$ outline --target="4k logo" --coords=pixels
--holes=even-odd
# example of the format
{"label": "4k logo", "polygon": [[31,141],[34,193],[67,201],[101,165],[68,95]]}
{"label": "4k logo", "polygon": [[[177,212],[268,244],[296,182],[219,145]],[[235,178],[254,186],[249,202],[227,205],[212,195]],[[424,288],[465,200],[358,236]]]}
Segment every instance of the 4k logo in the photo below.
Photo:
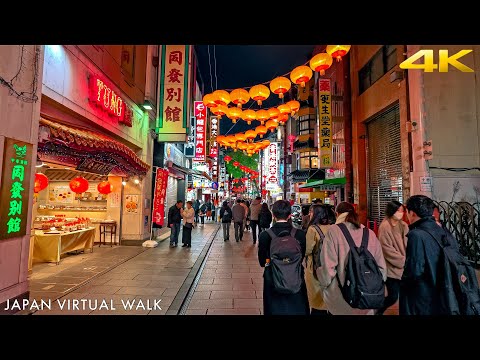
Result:
{"label": "4k logo", "polygon": [[[462,50],[449,57],[448,50],[439,50],[438,54],[439,58],[437,65],[434,61],[434,50],[420,50],[404,61],[399,65],[401,69],[408,69],[412,70],[417,69],[422,69],[426,72],[432,72],[437,69],[440,72],[448,72],[449,65],[451,65],[462,72],[473,72],[475,71],[457,60],[473,51],[474,50]],[[418,60],[424,56],[424,63],[415,64],[414,62]]]}

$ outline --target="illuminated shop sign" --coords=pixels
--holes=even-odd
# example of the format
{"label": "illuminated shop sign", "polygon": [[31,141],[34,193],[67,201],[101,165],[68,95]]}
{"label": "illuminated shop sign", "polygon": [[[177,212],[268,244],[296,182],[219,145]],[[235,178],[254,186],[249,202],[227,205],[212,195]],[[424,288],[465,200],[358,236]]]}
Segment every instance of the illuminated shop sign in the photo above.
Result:
{"label": "illuminated shop sign", "polygon": [[267,163],[266,186],[266,190],[273,190],[277,188],[279,179],[278,178],[278,148],[277,143],[271,143],[268,148],[267,159]]}

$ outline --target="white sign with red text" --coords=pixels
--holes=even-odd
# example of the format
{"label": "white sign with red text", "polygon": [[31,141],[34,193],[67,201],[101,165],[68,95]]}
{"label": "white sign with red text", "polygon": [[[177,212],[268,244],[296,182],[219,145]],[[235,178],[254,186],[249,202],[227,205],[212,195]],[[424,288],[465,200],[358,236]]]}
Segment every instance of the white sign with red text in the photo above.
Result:
{"label": "white sign with red text", "polygon": [[277,188],[279,183],[278,174],[278,148],[277,143],[271,143],[268,148],[267,155],[267,162],[266,182],[266,190],[273,190]]}
{"label": "white sign with red text", "polygon": [[196,120],[195,127],[196,138],[195,141],[195,161],[206,161],[206,138],[207,116],[207,109],[202,101],[194,101],[194,115]]}

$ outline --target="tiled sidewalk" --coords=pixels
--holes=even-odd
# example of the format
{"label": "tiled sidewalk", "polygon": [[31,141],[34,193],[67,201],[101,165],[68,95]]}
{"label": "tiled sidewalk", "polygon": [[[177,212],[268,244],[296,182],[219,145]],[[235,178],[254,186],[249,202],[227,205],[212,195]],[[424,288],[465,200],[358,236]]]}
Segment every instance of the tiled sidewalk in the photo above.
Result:
{"label": "tiled sidewalk", "polygon": [[251,232],[244,232],[243,241],[236,243],[232,235],[233,225],[230,226],[231,240],[224,243],[221,230],[218,232],[200,279],[185,315],[260,315],[263,310],[262,296],[263,290],[263,269],[259,266],[257,258],[258,245],[253,245]]}
{"label": "tiled sidewalk", "polygon": [[[210,237],[219,228],[219,224],[207,224],[203,227],[198,227],[193,230],[192,237],[192,248],[181,248],[181,233],[179,240],[180,246],[176,248],[170,248],[168,239],[163,241],[155,248],[150,248],[104,274],[97,277],[85,285],[61,298],[60,301],[67,300],[73,305],[73,300],[83,301],[82,299],[90,300],[84,311],[80,305],[79,310],[71,308],[71,310],[61,309],[57,302],[53,302],[51,310],[43,310],[35,312],[34,315],[58,314],[65,315],[129,315],[133,314],[140,315],[162,315],[166,313]],[[155,300],[161,300],[159,304],[161,309],[147,309],[147,299],[152,306]],[[135,304],[132,309],[125,309],[124,302],[135,300]],[[103,299],[106,306],[100,307]],[[94,311],[90,309],[98,305]],[[140,303],[140,299],[142,306],[136,308]]]}

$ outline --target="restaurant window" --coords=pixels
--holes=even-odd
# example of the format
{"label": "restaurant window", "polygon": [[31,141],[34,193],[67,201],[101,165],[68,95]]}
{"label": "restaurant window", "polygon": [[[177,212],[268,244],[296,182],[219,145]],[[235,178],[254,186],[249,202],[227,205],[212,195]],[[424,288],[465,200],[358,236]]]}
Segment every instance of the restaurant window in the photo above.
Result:
{"label": "restaurant window", "polygon": [[358,74],[359,80],[359,93],[361,94],[366,90],[390,70],[397,65],[396,45],[384,45],[360,70]]}
{"label": "restaurant window", "polygon": [[303,115],[298,117],[297,122],[297,134],[300,135],[314,134],[315,130],[316,123],[315,114],[306,114],[308,115]]}

